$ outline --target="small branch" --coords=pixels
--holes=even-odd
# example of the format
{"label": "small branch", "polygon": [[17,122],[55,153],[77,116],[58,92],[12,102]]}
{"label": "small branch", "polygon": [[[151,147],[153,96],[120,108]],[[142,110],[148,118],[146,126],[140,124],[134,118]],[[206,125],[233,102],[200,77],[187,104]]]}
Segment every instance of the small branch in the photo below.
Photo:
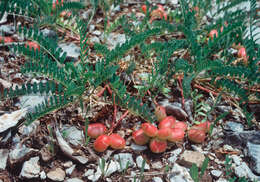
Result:
{"label": "small branch", "polygon": [[184,108],[185,101],[183,92],[182,81],[181,75],[178,76],[178,80],[180,87],[181,91],[182,103],[182,107]]}

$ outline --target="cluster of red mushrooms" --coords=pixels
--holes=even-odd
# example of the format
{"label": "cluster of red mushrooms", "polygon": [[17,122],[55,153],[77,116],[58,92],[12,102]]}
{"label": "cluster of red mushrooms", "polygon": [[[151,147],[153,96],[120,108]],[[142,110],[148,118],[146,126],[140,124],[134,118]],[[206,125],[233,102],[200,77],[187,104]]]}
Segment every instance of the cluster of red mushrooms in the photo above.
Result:
{"label": "cluster of red mushrooms", "polygon": [[[167,142],[183,142],[186,132],[189,140],[195,143],[204,143],[206,136],[210,129],[210,123],[208,122],[201,123],[193,126],[188,129],[188,125],[184,122],[178,121],[172,116],[167,116],[166,113],[165,108],[161,106],[158,106],[155,111],[155,113],[159,122],[158,128],[151,123],[146,122],[142,124],[140,129],[137,130],[132,133],[132,138],[134,142],[138,145],[145,145],[149,143],[150,150],[154,153],[160,153],[164,152],[167,148]],[[107,129],[105,125],[100,123],[92,123],[94,124],[89,124],[87,132],[88,136],[96,139],[94,142],[94,149],[98,152],[104,152],[109,146],[114,149],[123,149],[126,144],[125,140],[119,134],[113,133],[107,136]]]}

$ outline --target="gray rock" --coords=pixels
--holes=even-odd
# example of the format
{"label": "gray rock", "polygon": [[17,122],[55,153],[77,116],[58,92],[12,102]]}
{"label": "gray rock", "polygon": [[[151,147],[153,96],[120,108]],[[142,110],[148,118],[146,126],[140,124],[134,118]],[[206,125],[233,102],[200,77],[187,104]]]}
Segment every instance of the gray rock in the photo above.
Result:
{"label": "gray rock", "polygon": [[84,182],[84,181],[78,178],[72,178],[65,180],[65,182]]}
{"label": "gray rock", "polygon": [[66,162],[62,165],[66,168],[68,168],[72,167],[73,163],[72,161],[67,161],[69,162]]}
{"label": "gray rock", "polygon": [[222,175],[222,171],[218,170],[211,170],[211,174],[216,177],[220,177]]}
{"label": "gray rock", "polygon": [[217,182],[227,182],[229,181],[223,178],[221,178],[216,181]]}
{"label": "gray rock", "polygon": [[130,146],[132,150],[137,151],[143,151],[147,149],[147,146],[136,145],[135,143],[131,143],[131,145]]}
{"label": "gray rock", "polygon": [[39,157],[35,157],[31,158],[28,162],[27,160],[23,165],[20,175],[22,177],[29,179],[34,178],[38,178],[40,173],[40,166],[38,165]]}
{"label": "gray rock", "polygon": [[[66,155],[75,160],[81,163],[82,164],[86,164],[88,162],[88,158],[84,157],[86,156],[75,155],[75,152],[74,151],[69,145],[63,138],[61,135],[61,134],[57,128],[56,132],[56,136],[59,146],[61,149],[65,154]],[[80,151],[77,152],[80,153]],[[83,153],[82,151],[81,153]]]}
{"label": "gray rock", "polygon": [[241,165],[242,159],[236,155],[231,155],[230,157],[236,165]]}
{"label": "gray rock", "polygon": [[26,115],[26,113],[24,109],[20,109],[22,110],[18,110],[13,112],[9,114],[4,114],[0,116],[0,133],[1,133],[17,125],[18,121]]}
{"label": "gray rock", "polygon": [[35,133],[38,126],[39,126],[40,122],[41,121],[37,120],[35,121],[29,125],[28,126],[24,125],[19,128],[19,132],[20,132],[22,136],[27,136],[31,135]]}
{"label": "gray rock", "polygon": [[0,170],[5,170],[7,162],[9,151],[8,149],[0,149]]}
{"label": "gray rock", "polygon": [[58,45],[61,47],[62,51],[66,53],[67,57],[66,56],[66,61],[73,61],[71,62],[77,61],[79,56],[80,56],[80,49],[76,44],[72,43],[63,43]]}
{"label": "gray rock", "polygon": [[47,173],[47,177],[53,181],[64,181],[65,177],[65,172],[60,168],[56,168],[55,170],[51,170],[51,171]]}
{"label": "gray rock", "polygon": [[100,36],[102,33],[98,30],[96,30],[91,33],[94,35]]}
{"label": "gray rock", "polygon": [[95,25],[90,25],[89,28],[89,32],[93,32],[95,29]]}
{"label": "gray rock", "polygon": [[65,170],[65,171],[67,175],[71,175],[74,170],[76,166],[75,164],[73,165],[69,168]]}
{"label": "gray rock", "polygon": [[57,33],[55,31],[51,30],[50,30],[47,28],[44,29],[40,31],[44,34],[42,35],[51,39],[54,39],[54,41],[57,37]]}
{"label": "gray rock", "polygon": [[12,144],[14,147],[15,148],[19,148],[21,146],[20,141],[21,140],[19,136],[17,135],[15,135],[12,139]]}
{"label": "gray rock", "polygon": [[0,34],[2,32],[4,35],[9,36],[14,34],[15,32],[15,27],[12,25],[8,25],[10,24],[6,25],[1,25],[0,28]]}
{"label": "gray rock", "polygon": [[99,38],[95,36],[91,36],[93,37],[89,37],[91,38],[89,39],[91,43],[96,44],[94,43],[98,43],[99,45],[100,41]]}
{"label": "gray rock", "polygon": [[115,172],[120,169],[120,164],[117,162],[113,160],[110,160],[107,165],[107,162],[105,168],[106,173],[105,171],[105,176],[107,177],[114,173]]}
{"label": "gray rock", "polygon": [[166,176],[169,178],[171,182],[193,182],[192,178],[190,176],[188,169],[184,167],[182,167],[176,163],[175,162],[172,168],[171,173]]}
{"label": "gray rock", "polygon": [[178,158],[179,154],[183,151],[181,150],[183,149],[179,148],[171,152],[171,157],[168,158],[168,160],[170,163],[174,163]]}
{"label": "gray rock", "polygon": [[[142,164],[143,164],[144,159],[141,155],[136,158],[137,167],[141,169],[142,168]],[[149,170],[150,168],[150,166],[145,162],[144,168],[145,170]]]}
{"label": "gray rock", "polygon": [[83,175],[83,177],[87,177],[94,174],[94,169],[88,169]]}
{"label": "gray rock", "polygon": [[167,100],[163,100],[165,101],[160,102],[160,105],[164,106],[166,110],[166,112],[168,116],[172,115],[172,116],[176,117],[177,120],[184,120],[189,117],[188,116],[186,112],[181,108],[181,104],[176,102],[171,103]]}
{"label": "gray rock", "polygon": [[15,105],[18,106],[23,109],[27,109],[30,112],[34,112],[35,110],[35,106],[39,106],[38,105],[43,103],[47,98],[46,96],[23,96],[19,98],[20,102],[19,102]]}
{"label": "gray rock", "polygon": [[28,148],[24,145],[21,146],[16,148],[12,150],[11,151],[9,154],[9,161],[11,165],[12,165],[19,162],[23,161],[25,157],[28,157],[32,155],[38,151],[38,150],[33,149],[29,148]]}
{"label": "gray rock", "polygon": [[62,133],[64,138],[71,144],[75,146],[78,146],[83,144],[84,140],[84,136],[83,131],[78,129],[74,126],[64,125],[62,129]]}
{"label": "gray rock", "polygon": [[5,12],[2,18],[1,20],[0,18],[0,24],[6,23],[7,22],[7,18],[8,16],[7,12]]}
{"label": "gray rock", "polygon": [[225,130],[229,130],[235,132],[242,132],[244,130],[244,126],[240,123],[235,122],[231,121],[230,121],[226,122],[226,123],[224,127]]}
{"label": "gray rock", "polygon": [[260,176],[258,176],[254,175],[250,169],[245,162],[242,162],[241,165],[235,167],[234,170],[235,173],[239,178],[244,177],[251,179],[252,181],[256,180],[258,181],[260,180]]}
{"label": "gray rock", "polygon": [[46,178],[47,177],[45,172],[43,170],[40,174],[40,178],[41,180],[45,180]]}
{"label": "gray rock", "polygon": [[193,113],[192,115],[193,110],[192,107],[193,109],[193,104],[192,100],[186,100],[184,104],[184,108],[188,116],[190,121],[193,121]]}
{"label": "gray rock", "polygon": [[[88,175],[88,179],[92,181],[93,182],[94,182],[98,181],[102,174],[103,173],[99,170],[97,170],[97,172],[90,175]],[[94,172],[94,171],[93,170],[93,172]]]}
{"label": "gray rock", "polygon": [[248,151],[248,155],[251,159],[250,162],[250,166],[253,171],[257,174],[260,175],[260,144],[256,144],[252,142],[248,142],[247,145]]}
{"label": "gray rock", "polygon": [[196,151],[192,151],[186,150],[181,154],[180,159],[181,164],[182,164],[187,167],[191,167],[194,162],[198,167],[201,167],[203,163],[204,159],[205,161],[205,156],[201,153]]}
{"label": "gray rock", "polygon": [[163,182],[163,180],[159,177],[153,177],[152,181],[153,179],[153,182]]}
{"label": "gray rock", "polygon": [[125,43],[126,39],[126,38],[125,34],[111,33],[110,33],[107,38],[107,42],[109,49],[114,49],[116,46],[117,45],[119,44],[120,45],[124,43]]}
{"label": "gray rock", "polygon": [[128,167],[136,166],[135,165],[135,164],[131,153],[120,153],[115,155],[114,156],[115,160],[116,160],[120,163],[121,161],[122,169],[126,169],[127,165],[128,162]]}

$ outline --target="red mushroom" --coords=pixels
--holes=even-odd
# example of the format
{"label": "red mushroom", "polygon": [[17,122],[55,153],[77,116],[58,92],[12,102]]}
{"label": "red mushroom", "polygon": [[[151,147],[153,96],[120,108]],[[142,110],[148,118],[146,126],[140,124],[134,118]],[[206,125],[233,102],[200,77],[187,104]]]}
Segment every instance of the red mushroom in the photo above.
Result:
{"label": "red mushroom", "polygon": [[193,142],[196,143],[203,143],[205,141],[206,135],[205,131],[202,129],[198,127],[194,126],[192,127],[188,130],[188,139]]}
{"label": "red mushroom", "polygon": [[101,135],[95,140],[94,145],[94,149],[98,152],[103,152],[107,149],[110,144],[110,138],[106,135]]}
{"label": "red mushroom", "polygon": [[185,134],[184,130],[179,128],[172,128],[169,136],[167,139],[169,140],[167,141],[174,142],[179,142],[183,141]]}
{"label": "red mushroom", "polygon": [[215,29],[214,29],[210,31],[209,35],[211,38],[212,40],[213,38],[215,37],[213,36],[218,37],[218,31]]}
{"label": "red mushroom", "polygon": [[150,138],[146,135],[145,134],[143,130],[141,129],[139,129],[132,133],[133,140],[134,140],[136,144],[140,145],[144,145],[147,144]]}
{"label": "red mushroom", "polygon": [[173,128],[178,128],[183,130],[186,131],[188,126],[187,125],[185,122],[176,122],[175,124],[174,122]]}
{"label": "red mushroom", "polygon": [[167,147],[167,141],[165,140],[161,140],[157,138],[153,138],[150,142],[150,146],[149,144],[150,150],[154,153],[161,153],[165,151]]}
{"label": "red mushroom", "polygon": [[162,128],[158,130],[157,137],[158,138],[162,140],[168,140],[166,139],[170,136],[171,132],[171,128]]}
{"label": "red mushroom", "polygon": [[125,147],[126,143],[124,139],[125,138],[123,138],[118,134],[112,134],[109,136],[110,144],[111,148],[116,149],[123,149]]}
{"label": "red mushroom", "polygon": [[172,116],[168,116],[162,120],[159,124],[159,129],[164,128],[172,128],[176,121],[176,119]]}
{"label": "red mushroom", "polygon": [[92,123],[94,124],[89,124],[87,133],[89,137],[90,136],[92,138],[96,138],[100,136],[101,135],[105,134],[107,130],[106,126],[104,124],[98,123]]}
{"label": "red mushroom", "polygon": [[156,136],[158,131],[157,127],[156,127],[150,123],[143,123],[141,127],[142,127],[142,129],[146,135],[152,137]]}

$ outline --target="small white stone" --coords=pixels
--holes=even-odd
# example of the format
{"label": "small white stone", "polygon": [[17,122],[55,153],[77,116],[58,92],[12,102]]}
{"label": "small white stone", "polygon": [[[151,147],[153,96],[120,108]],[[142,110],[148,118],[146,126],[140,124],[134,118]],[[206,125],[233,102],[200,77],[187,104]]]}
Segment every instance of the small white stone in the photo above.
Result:
{"label": "small white stone", "polygon": [[23,165],[22,170],[20,174],[20,176],[30,179],[32,178],[36,178],[39,177],[40,170],[40,166],[38,165],[39,157],[35,157],[31,158],[28,162],[27,160]]}
{"label": "small white stone", "polygon": [[9,150],[7,149],[0,149],[0,170],[5,170],[8,156],[9,152]]}
{"label": "small white stone", "polygon": [[88,170],[84,173],[83,177],[86,177],[94,174],[94,169],[90,169]]}
{"label": "small white stone", "polygon": [[67,175],[71,175],[74,170],[76,166],[75,164],[70,167],[71,168],[66,169],[66,173]]}
{"label": "small white stone", "polygon": [[130,147],[131,147],[132,150],[137,151],[143,151],[147,149],[147,146],[135,145],[137,144],[132,143]]}
{"label": "small white stone", "polygon": [[72,166],[73,164],[73,162],[72,161],[68,161],[66,162],[62,165],[66,168],[68,168]]}
{"label": "small white stone", "polygon": [[45,180],[46,178],[46,174],[43,170],[40,174],[40,179]]}
{"label": "small white stone", "polygon": [[211,174],[216,177],[220,177],[222,175],[222,171],[218,170],[213,170],[212,169]]}
{"label": "small white stone", "polygon": [[[136,159],[137,167],[141,169],[142,167],[142,166],[144,159],[142,156],[138,156]],[[144,168],[145,170],[149,170],[150,168],[150,166],[145,162]]]}
{"label": "small white stone", "polygon": [[55,181],[64,181],[65,177],[65,172],[60,168],[56,168],[56,169],[51,171],[47,173],[47,177],[52,180]]}

